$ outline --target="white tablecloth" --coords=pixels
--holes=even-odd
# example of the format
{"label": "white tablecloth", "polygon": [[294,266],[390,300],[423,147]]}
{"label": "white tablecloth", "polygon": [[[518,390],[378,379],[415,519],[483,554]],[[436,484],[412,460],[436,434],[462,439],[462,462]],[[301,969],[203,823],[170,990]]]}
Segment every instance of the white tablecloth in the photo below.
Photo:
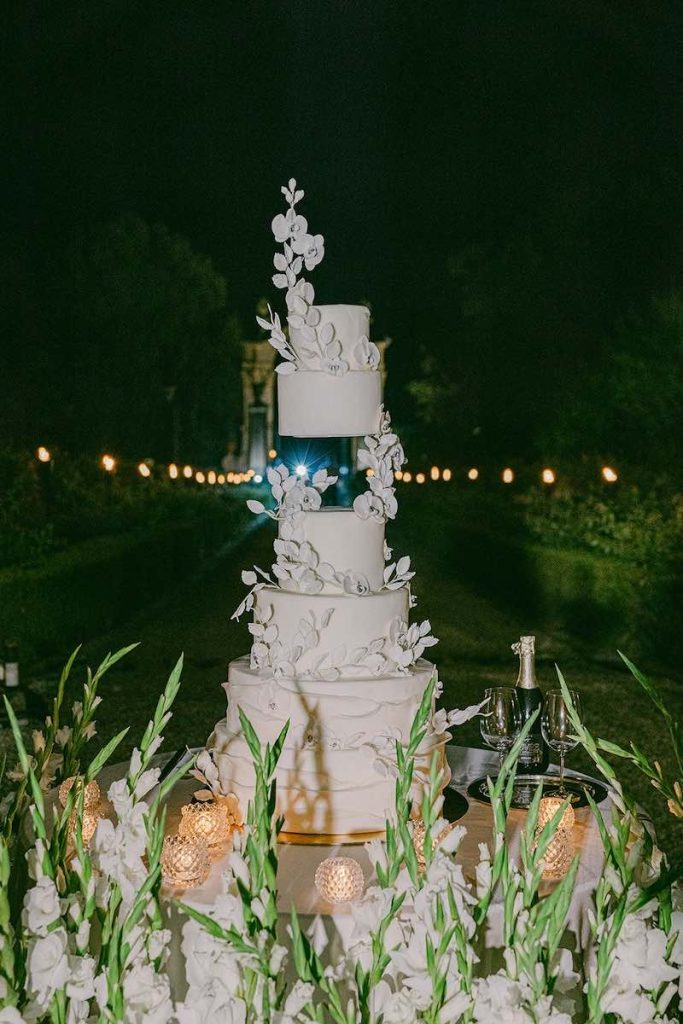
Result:
{"label": "white tablecloth", "polygon": [[[327,857],[338,855],[353,857],[361,866],[367,884],[373,884],[372,868],[362,843],[331,846],[281,844],[279,848],[278,906],[282,914],[282,935],[284,941],[291,908],[295,907],[305,929],[314,924],[324,928],[328,939],[327,957],[334,961],[346,947],[353,929],[350,904],[329,904],[319,896],[313,882],[317,865]],[[598,830],[589,808],[575,810],[574,841],[581,858],[568,919],[567,944],[576,951],[584,949],[590,934],[586,912],[596,881],[602,872],[603,854]],[[179,913],[172,897],[177,896],[198,909],[208,912],[221,889],[228,853],[214,861],[209,877],[203,885],[184,892],[164,891],[169,924],[173,933],[173,944],[170,968],[176,998],[182,998],[186,986],[180,944],[182,926],[186,918]],[[488,805],[469,798],[469,808],[459,822],[467,831],[456,857],[462,864],[466,878],[473,879],[481,842],[492,843],[492,814]],[[470,782],[488,774],[496,775],[498,761],[496,755],[488,751],[451,745],[446,749],[452,776],[450,785],[465,796]],[[180,816],[180,809],[200,786],[196,780],[189,778],[181,781],[170,795],[167,806],[167,833],[175,832]],[[491,923],[487,936],[487,946],[492,952],[486,969],[497,970],[494,950],[501,944],[500,915],[494,906],[490,915]],[[524,823],[526,811],[512,809],[507,820],[507,834],[512,857],[518,851],[520,830]],[[126,765],[111,765],[102,772],[100,782],[103,795],[113,779],[121,777],[126,769]],[[158,755],[156,762],[163,765],[168,759],[168,755]],[[600,807],[604,815],[609,810],[608,797]]]}
{"label": "white tablecloth", "polygon": [[[334,962],[346,947],[354,927],[349,904],[329,904],[319,896],[313,882],[317,865],[327,857],[338,855],[351,856],[359,862],[368,885],[373,882],[371,865],[362,844],[327,846],[281,844],[279,848],[278,905],[282,915],[283,940],[291,909],[295,907],[304,928],[323,927],[328,939],[327,957]],[[574,894],[568,917],[567,945],[578,952],[585,947],[590,933],[586,913],[596,881],[603,869],[603,854],[598,830],[589,808],[576,809],[575,843],[581,857]],[[492,843],[492,814],[488,805],[469,798],[469,809],[460,822],[467,830],[457,855],[466,877],[473,879],[481,842]],[[465,796],[470,783],[483,775],[496,773],[498,762],[496,755],[480,749],[450,746],[447,751],[452,774],[451,785]],[[208,911],[221,889],[221,877],[226,865],[227,855],[214,863],[209,877],[203,885],[182,894],[183,900],[200,910]],[[170,901],[169,918],[174,936],[173,971],[174,985],[179,995],[183,995],[184,981],[179,943],[183,919]],[[184,780],[176,789],[169,802],[167,827],[170,832],[175,829],[182,804],[187,802],[198,785],[194,780]],[[486,942],[492,953],[486,955],[487,969],[496,970],[499,965],[494,950],[502,944],[501,932],[502,916],[493,906]],[[508,839],[513,857],[519,846],[519,834],[527,812],[520,810],[511,810],[507,824]],[[610,805],[608,798],[601,807],[604,814]]]}

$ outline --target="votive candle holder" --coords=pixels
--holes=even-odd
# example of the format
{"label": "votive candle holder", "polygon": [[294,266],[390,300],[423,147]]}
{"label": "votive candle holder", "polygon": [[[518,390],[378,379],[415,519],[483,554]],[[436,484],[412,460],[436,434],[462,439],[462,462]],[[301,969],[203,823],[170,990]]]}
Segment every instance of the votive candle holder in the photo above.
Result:
{"label": "votive candle holder", "polygon": [[202,801],[184,805],[181,809],[181,818],[178,829],[178,834],[185,837],[190,836],[196,837],[204,840],[210,851],[214,853],[227,843],[231,833],[230,823],[226,806],[212,801]]}
{"label": "votive candle holder", "polygon": [[[553,819],[555,815],[565,801],[561,796],[551,796],[549,797],[543,797],[540,802],[538,817],[538,828],[540,829]],[[570,830],[574,827],[575,821],[575,814],[572,806],[569,803],[565,808],[564,812],[557,826],[557,830],[563,829]]]}
{"label": "votive candle holder", "polygon": [[320,863],[315,873],[315,886],[321,897],[331,903],[340,903],[349,902],[361,896],[365,886],[365,881],[363,872],[358,862],[350,857],[328,857]]}
{"label": "votive candle holder", "polygon": [[210,869],[210,860],[208,847],[206,841],[196,836],[183,836],[178,834],[165,837],[160,858],[163,879],[168,885],[178,888],[191,888],[202,884],[208,876]]}
{"label": "votive candle holder", "polygon": [[[84,800],[83,806],[85,810],[93,810],[100,804],[101,798],[100,787],[95,779],[85,785]],[[69,793],[75,783],[80,787],[84,784],[82,776],[70,776],[62,782],[59,788],[58,795],[59,801],[62,807],[65,807],[68,800]]]}
{"label": "votive candle holder", "polygon": [[[424,854],[424,845],[426,834],[426,827],[423,818],[413,818],[409,824],[409,829],[417,858],[419,870],[423,873],[426,869],[426,860]],[[455,826],[456,822],[450,822],[446,824],[433,843],[433,848],[436,848],[451,831]]]}
{"label": "votive candle holder", "polygon": [[[574,853],[573,832],[575,821],[575,813],[570,803],[565,809],[553,835],[546,849],[543,860],[543,879],[558,881],[565,876],[571,865]],[[537,837],[542,830],[554,817],[564,802],[563,798],[558,796],[542,798],[539,807],[537,827]]]}
{"label": "votive candle holder", "polygon": [[[101,817],[100,811],[96,808],[83,810],[81,829],[81,840],[84,846],[88,846],[97,828],[98,823]],[[71,846],[75,846],[76,831],[78,826],[78,819],[77,812],[73,811],[69,818],[67,834],[67,841]]]}

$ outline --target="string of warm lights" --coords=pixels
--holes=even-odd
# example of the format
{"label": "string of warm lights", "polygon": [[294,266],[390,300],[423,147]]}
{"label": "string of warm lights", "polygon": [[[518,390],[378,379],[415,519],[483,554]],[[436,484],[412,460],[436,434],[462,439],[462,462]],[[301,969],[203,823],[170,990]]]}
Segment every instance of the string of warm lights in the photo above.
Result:
{"label": "string of warm lights", "polygon": [[[180,466],[173,462],[167,465],[157,465],[151,460],[143,460],[136,464],[136,473],[144,479],[167,477],[172,480],[181,479],[211,486],[239,485],[252,482],[256,484],[262,483],[263,477],[251,468],[243,472],[218,472],[213,469],[199,469],[189,464]],[[115,476],[119,468],[120,460],[110,453],[105,453],[98,460],[101,470],[109,477]],[[51,464],[55,458],[48,448],[40,444],[35,453],[37,461],[44,465]],[[273,450],[268,454],[272,459],[278,454]]]}
{"label": "string of warm lights", "polygon": [[[455,473],[449,468],[440,469],[436,466],[432,466],[428,473],[421,471],[414,472],[397,470],[394,475],[396,480],[408,484],[412,482],[423,484],[429,481],[435,482],[439,481],[448,482],[457,478]],[[557,470],[547,466],[540,471],[540,481],[545,485],[550,487],[557,483],[558,477]],[[600,471],[600,477],[603,482],[610,484],[616,483],[619,479],[617,471],[609,465],[604,465]],[[499,479],[505,484],[512,484],[515,480],[515,471],[510,467],[506,467],[499,473]],[[482,472],[477,466],[471,466],[464,471],[464,475],[467,480],[473,483],[480,479]],[[368,470],[366,475],[372,475],[372,470]]]}
{"label": "string of warm lights", "polygon": [[[213,486],[238,485],[252,482],[257,485],[263,482],[263,477],[252,468],[242,472],[218,472],[213,469],[199,469],[189,464],[180,465],[173,463],[159,467],[150,460],[143,460],[136,465],[138,475],[145,479],[167,475],[172,480],[194,480],[197,484]],[[441,468],[435,465],[428,471],[397,470],[394,475],[397,481],[407,484],[414,482],[420,485],[430,482],[449,482],[457,478],[457,473],[450,468]],[[101,469],[108,475],[116,474],[119,464],[115,456],[107,452],[98,459]],[[551,487],[557,483],[559,473],[551,466],[544,466],[539,473],[541,484]],[[619,480],[619,474],[612,466],[603,465],[600,471],[600,477],[604,483],[613,484]],[[40,463],[47,464],[53,462],[53,454],[42,444],[36,451],[36,458]],[[487,475],[474,465],[464,470],[464,477],[472,483]],[[499,479],[506,485],[513,484],[516,478],[514,470],[508,466],[500,470]],[[305,465],[299,464],[293,467],[298,476],[307,476],[308,470]],[[269,462],[275,460],[278,451],[271,448],[268,453]],[[366,476],[373,476],[373,470],[367,469]]]}

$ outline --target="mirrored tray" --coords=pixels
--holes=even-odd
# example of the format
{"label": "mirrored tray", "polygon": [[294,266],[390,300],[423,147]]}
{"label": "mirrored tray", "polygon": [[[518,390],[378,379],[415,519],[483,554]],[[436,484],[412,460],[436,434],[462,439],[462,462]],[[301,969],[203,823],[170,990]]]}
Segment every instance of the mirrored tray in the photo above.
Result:
{"label": "mirrored tray", "polygon": [[[559,796],[559,777],[555,775],[517,775],[513,792],[512,807],[516,809],[527,809],[539,784],[543,784],[544,796]],[[607,796],[608,792],[606,786],[594,779],[565,776],[565,791],[571,798],[572,807],[579,808],[588,806],[587,791],[596,803],[602,802]],[[471,783],[467,791],[469,796],[480,802],[490,804],[486,777],[482,777]]]}

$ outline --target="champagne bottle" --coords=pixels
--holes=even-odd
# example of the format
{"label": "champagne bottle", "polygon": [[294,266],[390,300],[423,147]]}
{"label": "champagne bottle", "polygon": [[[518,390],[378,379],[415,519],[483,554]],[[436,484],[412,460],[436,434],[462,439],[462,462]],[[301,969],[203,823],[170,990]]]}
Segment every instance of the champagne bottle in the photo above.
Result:
{"label": "champagne bottle", "polygon": [[549,762],[549,752],[542,735],[540,717],[543,695],[536,681],[535,670],[535,636],[521,636],[519,642],[512,645],[512,650],[519,656],[520,664],[516,687],[522,718],[523,725],[537,708],[539,713],[520,751],[517,766],[517,774],[543,774],[547,770]]}

